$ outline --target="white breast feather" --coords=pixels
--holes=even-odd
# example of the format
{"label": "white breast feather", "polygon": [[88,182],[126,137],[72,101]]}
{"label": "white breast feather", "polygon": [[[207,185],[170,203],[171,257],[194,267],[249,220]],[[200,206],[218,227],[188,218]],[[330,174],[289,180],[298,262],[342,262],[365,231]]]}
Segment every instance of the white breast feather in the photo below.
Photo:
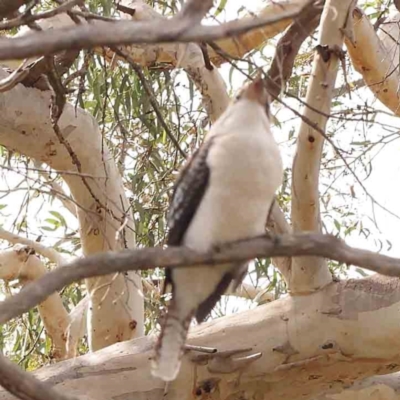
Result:
{"label": "white breast feather", "polygon": [[[277,190],[282,181],[283,175],[282,161],[278,147],[271,133],[268,119],[262,106],[246,100],[242,100],[232,106],[229,114],[215,124],[207,139],[215,138],[206,159],[210,169],[210,179],[208,187],[197,211],[184,237],[184,245],[199,251],[208,251],[215,245],[225,242],[248,238],[264,233],[267,216]],[[207,288],[212,291],[221,278],[221,270],[229,270],[231,265],[213,267],[202,267],[189,270],[185,268],[173,270],[175,282],[190,291],[190,303],[195,304],[204,300],[209,295]],[[179,290],[176,294],[177,302],[188,302],[188,292]]]}

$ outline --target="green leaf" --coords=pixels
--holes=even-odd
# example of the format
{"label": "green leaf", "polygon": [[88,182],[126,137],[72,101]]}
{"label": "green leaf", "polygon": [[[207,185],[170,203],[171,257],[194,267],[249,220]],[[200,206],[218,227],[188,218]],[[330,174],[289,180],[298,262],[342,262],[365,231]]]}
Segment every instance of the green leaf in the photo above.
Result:
{"label": "green leaf", "polygon": [[58,219],[58,220],[62,226],[66,227],[67,225],[65,218],[58,212],[56,211],[49,211],[50,213],[51,214]]}
{"label": "green leaf", "polygon": [[224,10],[227,3],[227,0],[221,0],[214,14],[215,18],[217,16]]}

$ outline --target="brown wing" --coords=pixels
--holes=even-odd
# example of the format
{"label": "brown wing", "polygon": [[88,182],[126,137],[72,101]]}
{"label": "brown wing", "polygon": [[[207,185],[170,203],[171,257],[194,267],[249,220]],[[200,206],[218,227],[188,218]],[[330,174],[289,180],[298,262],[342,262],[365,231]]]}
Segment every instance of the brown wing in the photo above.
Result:
{"label": "brown wing", "polygon": [[[170,206],[168,217],[168,225],[169,231],[167,241],[168,246],[177,246],[181,245],[185,233],[194,216],[208,186],[210,172],[206,160],[209,149],[212,143],[212,139],[203,144],[193,155],[182,171],[175,185]],[[171,270],[167,267],[164,291],[168,285],[173,283],[171,279]]]}

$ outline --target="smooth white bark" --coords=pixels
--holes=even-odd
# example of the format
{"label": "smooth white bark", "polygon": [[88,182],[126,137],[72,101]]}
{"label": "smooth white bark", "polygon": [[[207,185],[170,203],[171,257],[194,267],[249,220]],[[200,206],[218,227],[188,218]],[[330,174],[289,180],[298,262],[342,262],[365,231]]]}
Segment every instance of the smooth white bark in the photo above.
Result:
{"label": "smooth white bark", "polygon": [[[19,85],[12,90],[0,95],[0,143],[6,147],[46,163],[59,172],[76,171],[62,175],[69,187],[75,202],[79,205],[78,216],[80,225],[81,241],[84,254],[90,254],[111,249],[116,250],[125,246],[132,247],[134,243],[131,214],[127,214],[128,222],[124,230],[125,240],[122,233],[116,238],[125,218],[125,210],[129,210],[120,176],[108,148],[102,141],[102,137],[97,124],[91,115],[79,109],[75,112],[74,106],[67,104],[59,122],[62,133],[69,143],[80,163],[84,177],[79,176],[65,147],[60,144],[52,128],[49,116],[50,94]],[[87,286],[92,297],[88,315],[89,339],[91,349],[95,350],[120,341],[143,335],[143,299],[141,293],[141,281],[139,275],[132,272],[127,276],[121,275],[88,280]],[[4,77],[5,73],[1,71],[0,76]],[[88,185],[92,193],[87,190]]]}
{"label": "smooth white bark", "polygon": [[[344,37],[343,30],[348,24],[348,16],[352,6],[353,0],[328,0],[325,4],[321,20],[321,28],[319,44],[328,48],[315,51],[312,71],[305,101],[309,107],[304,106],[303,116],[317,125],[321,129],[325,131],[327,120],[326,115],[330,113],[332,99]],[[293,163],[292,192],[292,223],[294,231],[321,231],[319,199],[319,182],[320,164],[324,139],[322,135],[309,125],[306,121],[302,120],[299,128],[296,152]],[[304,293],[316,290],[328,284],[332,278],[324,259],[315,257],[293,258],[288,284],[290,289],[293,293]]]}
{"label": "smooth white bark", "polygon": [[398,68],[399,60],[399,26],[398,22],[400,18],[398,13],[391,18],[392,22],[383,26],[383,30],[378,37],[368,17],[358,8],[353,11],[354,31],[354,40],[346,39],[346,44],[349,56],[354,67],[363,77],[368,87],[384,105],[390,109],[395,115],[400,115],[399,80],[399,72]]}
{"label": "smooth white bark", "polygon": [[[190,353],[186,356],[178,379],[169,386],[165,399],[209,398],[216,399],[310,399],[323,393],[337,393],[357,380],[379,373],[388,373],[399,369],[400,339],[400,325],[397,321],[400,293],[397,280],[377,276],[372,279],[332,283],[320,291],[306,296],[290,296],[239,314],[214,320],[191,329],[189,344],[215,347],[222,351],[252,348],[250,351],[238,354],[231,358],[193,363],[188,357],[200,357],[201,353]],[[117,344],[103,350],[38,370],[34,374],[39,378],[72,395],[81,395],[98,400],[114,398],[145,399],[163,399],[165,384],[151,377],[150,370],[150,359],[153,353],[154,337],[145,337],[129,342]],[[1,400],[11,399],[10,395],[3,391],[0,395]],[[211,394],[207,394],[208,387],[212,389]]]}
{"label": "smooth white bark", "polygon": [[4,240],[12,244],[22,244],[28,246],[33,249],[39,254],[47,258],[52,262],[53,262],[58,266],[60,266],[67,263],[67,260],[58,252],[54,248],[47,247],[42,244],[13,233],[6,230],[0,226],[0,239]]}
{"label": "smooth white bark", "polygon": [[[16,245],[11,249],[0,252],[0,279],[7,281],[20,280],[20,284],[25,284],[35,280],[47,273],[46,267],[37,256],[30,254],[31,246]],[[70,320],[69,316],[58,293],[55,293],[50,296],[42,303],[37,307],[47,333],[52,340],[53,346],[52,356],[57,360],[72,357],[75,349],[71,347],[68,352],[66,345],[66,333]],[[76,340],[71,337],[71,341]]]}

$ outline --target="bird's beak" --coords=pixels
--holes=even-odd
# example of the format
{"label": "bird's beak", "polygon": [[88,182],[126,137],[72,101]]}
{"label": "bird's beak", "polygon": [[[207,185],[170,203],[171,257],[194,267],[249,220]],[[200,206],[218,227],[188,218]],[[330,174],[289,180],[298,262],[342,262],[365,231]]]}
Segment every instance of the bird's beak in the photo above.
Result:
{"label": "bird's beak", "polygon": [[249,100],[257,102],[263,106],[266,110],[269,116],[269,110],[270,98],[266,88],[264,80],[261,74],[258,74],[254,80],[245,88],[244,87],[243,91],[240,97],[249,99]]}

